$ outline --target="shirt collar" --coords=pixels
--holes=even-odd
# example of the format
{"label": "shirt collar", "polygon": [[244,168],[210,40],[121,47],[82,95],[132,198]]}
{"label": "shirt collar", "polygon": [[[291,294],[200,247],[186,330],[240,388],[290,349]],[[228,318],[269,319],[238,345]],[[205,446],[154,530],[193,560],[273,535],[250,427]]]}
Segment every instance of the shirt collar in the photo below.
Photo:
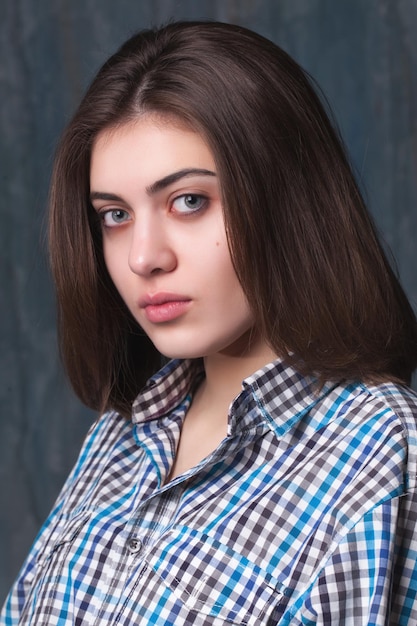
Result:
{"label": "shirt collar", "polygon": [[204,374],[204,370],[203,361],[199,359],[193,360],[173,360],[169,362],[160,370],[149,379],[139,395],[133,403],[132,408],[132,420],[134,424],[152,419],[157,419],[167,414],[177,407],[184,399]]}
{"label": "shirt collar", "polygon": [[[230,436],[261,421],[265,422],[278,436],[282,436],[334,387],[334,383],[319,384],[318,379],[313,376],[305,377],[292,367],[277,359],[251,375],[242,382],[242,390],[230,405],[228,432]],[[202,359],[189,360],[172,360],[153,376],[149,380],[132,405],[132,422],[138,423],[159,418],[170,413],[181,403],[204,375],[204,368]]]}
{"label": "shirt collar", "polygon": [[303,376],[300,372],[278,358],[244,380],[242,384],[243,392],[232,402],[230,416],[235,423],[228,424],[231,430],[244,420],[247,413],[248,402],[247,397],[252,397],[262,418],[277,435],[281,437],[292,428],[295,424],[333,389],[337,383],[331,382],[321,384],[316,376]]}

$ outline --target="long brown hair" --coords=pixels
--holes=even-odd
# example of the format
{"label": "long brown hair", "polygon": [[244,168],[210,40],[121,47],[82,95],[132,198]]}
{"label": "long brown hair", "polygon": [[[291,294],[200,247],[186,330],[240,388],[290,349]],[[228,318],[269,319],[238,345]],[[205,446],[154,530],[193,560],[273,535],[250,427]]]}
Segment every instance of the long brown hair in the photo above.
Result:
{"label": "long brown hair", "polygon": [[50,244],[52,267],[56,283],[61,350],[68,374],[78,396],[89,406],[102,411],[110,406],[129,416],[132,401],[149,375],[158,368],[161,356],[130,315],[110,279],[103,260],[100,232],[89,199],[89,172],[92,144],[100,131],[134,119],[147,110],[177,117],[203,136],[213,151],[221,184],[225,221],[233,263],[261,331],[276,353],[291,362],[304,373],[313,373],[321,379],[361,378],[377,382],[389,379],[408,382],[417,360],[417,327],[415,315],[383,252],[350,167],[340,139],[306,73],[277,45],[242,27],[212,22],[177,22],[160,29],[142,31],[127,41],[101,68],[65,132],[57,152],[50,196]]}

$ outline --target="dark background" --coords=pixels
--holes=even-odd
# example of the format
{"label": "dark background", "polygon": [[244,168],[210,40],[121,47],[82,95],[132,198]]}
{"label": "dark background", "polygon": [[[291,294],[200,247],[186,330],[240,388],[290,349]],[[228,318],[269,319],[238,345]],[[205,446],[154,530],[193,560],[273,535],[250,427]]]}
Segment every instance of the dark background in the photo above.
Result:
{"label": "dark background", "polygon": [[290,53],[318,80],[333,108],[381,234],[393,252],[403,284],[415,307],[417,303],[416,233],[417,228],[417,0],[182,0],[0,0],[0,177],[0,254],[1,308],[0,345],[0,604],[73,462],[85,432],[94,416],[79,405],[64,381],[56,349],[54,299],[47,268],[45,237],[45,209],[50,171],[56,140],[98,67],[133,31],[173,19],[211,18],[243,24],[274,40]]}

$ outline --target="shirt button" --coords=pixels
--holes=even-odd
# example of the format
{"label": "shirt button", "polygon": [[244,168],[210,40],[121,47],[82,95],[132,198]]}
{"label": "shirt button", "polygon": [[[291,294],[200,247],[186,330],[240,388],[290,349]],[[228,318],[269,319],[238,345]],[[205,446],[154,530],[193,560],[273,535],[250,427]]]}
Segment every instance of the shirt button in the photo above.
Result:
{"label": "shirt button", "polygon": [[133,554],[139,552],[142,546],[142,541],[141,543],[140,539],[134,538],[130,538],[128,541],[127,546],[130,553]]}

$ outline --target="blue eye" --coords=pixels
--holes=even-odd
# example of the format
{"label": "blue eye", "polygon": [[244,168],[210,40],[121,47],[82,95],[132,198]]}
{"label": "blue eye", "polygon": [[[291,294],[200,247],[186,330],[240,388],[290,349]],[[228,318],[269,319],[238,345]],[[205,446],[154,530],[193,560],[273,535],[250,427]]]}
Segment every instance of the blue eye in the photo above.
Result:
{"label": "blue eye", "polygon": [[203,209],[207,206],[208,200],[205,196],[197,194],[185,194],[175,198],[172,204],[175,212],[185,214],[190,214],[199,211]]}
{"label": "blue eye", "polygon": [[122,209],[112,209],[102,212],[101,216],[105,227],[111,227],[109,228],[122,224],[130,219],[129,213]]}

